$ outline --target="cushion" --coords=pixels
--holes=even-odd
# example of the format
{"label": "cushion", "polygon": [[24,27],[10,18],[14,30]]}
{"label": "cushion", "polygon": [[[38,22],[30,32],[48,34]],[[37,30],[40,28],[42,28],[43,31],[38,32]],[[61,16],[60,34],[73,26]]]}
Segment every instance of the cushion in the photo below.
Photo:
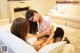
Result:
{"label": "cushion", "polygon": [[80,14],[80,6],[79,5],[67,4],[62,5],[64,4],[60,5],[62,4],[58,4],[57,7],[57,11],[60,13],[66,13],[67,14],[79,16]]}
{"label": "cushion", "polygon": [[41,48],[38,52],[41,53],[60,53],[63,49],[66,43],[67,42],[56,42],[58,43],[49,44]]}
{"label": "cushion", "polygon": [[73,45],[71,44],[66,44],[62,52],[60,53],[76,53],[76,51]]}

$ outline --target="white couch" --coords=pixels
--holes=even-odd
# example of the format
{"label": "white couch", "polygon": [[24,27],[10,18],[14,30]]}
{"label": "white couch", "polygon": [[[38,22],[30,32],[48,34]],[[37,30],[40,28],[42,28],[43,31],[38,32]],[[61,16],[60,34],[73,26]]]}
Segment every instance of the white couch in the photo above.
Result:
{"label": "white couch", "polygon": [[50,16],[53,18],[53,22],[54,22],[65,25],[76,28],[79,28],[80,30],[80,6],[79,5],[65,4],[58,4],[56,8],[57,9],[51,9],[48,14]]}
{"label": "white couch", "polygon": [[[0,52],[1,52],[3,48],[2,47],[3,45],[7,46],[7,51],[4,52],[6,53],[37,53],[37,51],[32,47],[25,42],[19,38],[10,33],[11,32],[2,27],[0,27]],[[4,53],[3,51],[2,53]]]}
{"label": "white couch", "polygon": [[[0,53],[2,52],[2,48],[4,51],[5,49],[1,47],[3,46],[7,46],[7,51],[5,51],[5,53],[74,53],[72,52],[76,53],[74,47],[75,46],[67,46],[66,48],[67,43],[66,45],[65,42],[59,42],[52,44],[47,45],[43,47],[38,51],[37,51],[31,46],[25,42],[21,39],[12,34],[9,30],[7,30],[4,28],[0,26]],[[68,49],[70,50],[67,50]],[[64,51],[65,51],[66,52],[64,52]],[[4,53],[4,52],[3,52],[3,53]]]}

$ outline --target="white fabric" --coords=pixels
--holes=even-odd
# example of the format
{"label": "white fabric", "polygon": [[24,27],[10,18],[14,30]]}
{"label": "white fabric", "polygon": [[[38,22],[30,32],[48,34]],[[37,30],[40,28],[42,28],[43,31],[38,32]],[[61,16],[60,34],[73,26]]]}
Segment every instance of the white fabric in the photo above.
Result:
{"label": "white fabric", "polygon": [[4,42],[9,48],[12,48],[10,49],[14,51],[14,53],[37,53],[37,52],[33,47],[29,45],[21,39],[20,39],[12,34],[8,31],[5,29],[1,27],[0,28],[0,40]]}
{"label": "white fabric", "polygon": [[55,9],[51,9],[50,12],[50,13],[54,13],[52,14],[57,13],[58,13]]}
{"label": "white fabric", "polygon": [[53,25],[51,19],[50,21],[50,17],[48,16],[46,16],[42,15],[43,20],[44,20],[48,23],[49,23],[51,27]]}
{"label": "white fabric", "polygon": [[33,45],[37,40],[37,38],[35,37],[31,37],[33,38],[30,38],[26,40],[28,44],[29,43],[31,45]]}
{"label": "white fabric", "polygon": [[[38,31],[41,32],[45,30],[50,26],[48,25],[52,26],[53,25],[51,21],[49,16],[46,16],[42,15],[42,22],[39,24],[38,22]],[[47,35],[50,35],[50,31],[48,31]]]}
{"label": "white fabric", "polygon": [[62,5],[59,9],[58,7],[58,12],[60,12],[72,15],[79,16],[80,14],[80,6],[78,5],[68,4],[64,4],[66,5]]}
{"label": "white fabric", "polygon": [[62,52],[60,53],[76,53],[76,51],[73,45],[71,44],[66,44]]}
{"label": "white fabric", "polygon": [[[62,51],[64,47],[66,43],[67,42],[56,42],[58,43],[50,44],[49,44],[41,48],[38,52],[41,53],[50,53],[48,52],[53,53],[57,53],[61,51],[61,49]],[[57,51],[57,49],[58,49],[58,50]]]}

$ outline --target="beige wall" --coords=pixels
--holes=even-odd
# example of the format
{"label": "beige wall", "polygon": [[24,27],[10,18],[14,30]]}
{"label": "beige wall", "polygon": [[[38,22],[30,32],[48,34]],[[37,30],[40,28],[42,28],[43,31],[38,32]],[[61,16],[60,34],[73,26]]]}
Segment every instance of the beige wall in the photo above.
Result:
{"label": "beige wall", "polygon": [[9,12],[7,0],[0,0],[0,11],[1,9],[0,14],[2,15],[2,19],[10,18],[9,17]]}
{"label": "beige wall", "polygon": [[2,16],[1,13],[1,6],[0,8],[0,20]]}
{"label": "beige wall", "polygon": [[[42,14],[46,14],[49,10],[49,9],[53,8],[53,7],[55,4],[55,0],[30,0],[32,4],[31,8],[36,10]],[[10,19],[10,14],[9,9],[10,11],[7,0],[0,0],[0,19]],[[14,5],[15,5],[15,4],[14,3]]]}
{"label": "beige wall", "polygon": [[10,19],[9,15],[9,12],[7,0],[0,0],[0,24],[9,23],[9,17]]}
{"label": "beige wall", "polygon": [[36,10],[41,13],[46,14],[48,12],[46,11],[50,11],[48,10],[54,7],[53,6],[55,5],[55,0],[31,0],[32,4],[32,8]]}

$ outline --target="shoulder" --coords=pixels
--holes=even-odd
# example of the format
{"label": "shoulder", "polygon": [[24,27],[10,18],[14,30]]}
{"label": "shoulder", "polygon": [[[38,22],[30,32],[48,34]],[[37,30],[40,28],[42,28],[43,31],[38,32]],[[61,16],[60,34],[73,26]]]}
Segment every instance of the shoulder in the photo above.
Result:
{"label": "shoulder", "polygon": [[43,20],[47,22],[46,23],[50,25],[51,27],[53,24],[51,18],[48,16],[42,15]]}
{"label": "shoulder", "polygon": [[29,33],[26,38],[30,38],[34,37],[34,35]]}
{"label": "shoulder", "polygon": [[42,18],[46,21],[50,21],[50,17],[48,16],[42,15]]}

